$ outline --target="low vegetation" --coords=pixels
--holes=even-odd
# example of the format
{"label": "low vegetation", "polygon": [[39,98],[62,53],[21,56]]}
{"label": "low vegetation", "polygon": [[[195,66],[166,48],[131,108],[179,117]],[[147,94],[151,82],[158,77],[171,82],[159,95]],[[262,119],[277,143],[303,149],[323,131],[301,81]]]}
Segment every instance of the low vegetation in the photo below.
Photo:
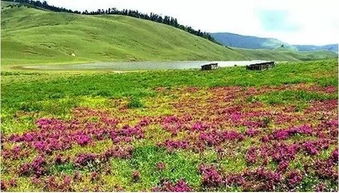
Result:
{"label": "low vegetation", "polygon": [[2,120],[1,189],[8,191],[338,191],[338,151],[337,147],[338,123],[338,94],[338,64],[336,60],[319,61],[278,64],[275,68],[265,71],[247,71],[245,67],[223,68],[214,71],[184,70],[122,73],[96,72],[52,72],[6,71],[2,72],[2,103],[1,116]]}

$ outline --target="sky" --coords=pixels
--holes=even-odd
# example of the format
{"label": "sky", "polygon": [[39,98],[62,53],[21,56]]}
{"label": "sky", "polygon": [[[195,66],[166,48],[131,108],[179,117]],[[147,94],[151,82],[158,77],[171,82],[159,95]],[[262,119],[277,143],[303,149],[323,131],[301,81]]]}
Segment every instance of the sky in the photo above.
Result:
{"label": "sky", "polygon": [[179,23],[193,27],[195,29],[200,29],[207,32],[228,32],[246,35],[251,35],[263,37],[270,37],[279,39],[290,44],[306,44],[321,45],[339,42],[339,0],[46,0],[49,4],[76,10],[93,10],[110,8],[125,9],[132,9],[147,13],[153,12],[162,15],[166,15],[174,17],[178,19]]}

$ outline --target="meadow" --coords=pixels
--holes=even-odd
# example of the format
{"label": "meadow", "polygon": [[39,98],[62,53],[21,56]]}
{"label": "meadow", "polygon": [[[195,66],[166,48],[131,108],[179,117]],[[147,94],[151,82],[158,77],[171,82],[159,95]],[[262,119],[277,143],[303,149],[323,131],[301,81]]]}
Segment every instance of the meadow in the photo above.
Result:
{"label": "meadow", "polygon": [[272,69],[264,71],[250,71],[243,67],[222,68],[212,71],[186,70],[178,70],[117,73],[105,71],[59,72],[2,70],[1,75],[2,82],[1,93],[1,136],[1,174],[1,189],[7,191],[338,191],[338,75],[338,60],[318,61],[281,63]]}

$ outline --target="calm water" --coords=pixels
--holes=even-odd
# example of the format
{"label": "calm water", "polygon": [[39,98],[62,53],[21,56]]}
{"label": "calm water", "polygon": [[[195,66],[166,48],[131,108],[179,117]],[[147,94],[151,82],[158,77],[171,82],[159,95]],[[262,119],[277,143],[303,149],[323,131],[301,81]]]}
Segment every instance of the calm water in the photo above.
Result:
{"label": "calm water", "polygon": [[258,60],[252,61],[182,61],[160,62],[156,62],[152,61],[148,62],[104,62],[79,64],[57,65],[32,66],[23,66],[20,68],[24,69],[47,70],[102,70],[123,71],[127,71],[148,70],[160,70],[183,69],[197,69],[201,68],[201,65],[214,62],[218,63],[218,67],[227,67],[240,66],[244,66],[258,62],[262,62]]}

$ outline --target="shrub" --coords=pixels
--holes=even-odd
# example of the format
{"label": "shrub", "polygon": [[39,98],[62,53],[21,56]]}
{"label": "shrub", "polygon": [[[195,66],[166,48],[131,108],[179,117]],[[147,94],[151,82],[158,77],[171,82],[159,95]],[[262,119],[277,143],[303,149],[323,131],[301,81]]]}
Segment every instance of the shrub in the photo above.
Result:
{"label": "shrub", "polygon": [[133,97],[131,99],[130,97],[129,103],[127,105],[128,108],[139,108],[143,107],[143,105],[139,98]]}

